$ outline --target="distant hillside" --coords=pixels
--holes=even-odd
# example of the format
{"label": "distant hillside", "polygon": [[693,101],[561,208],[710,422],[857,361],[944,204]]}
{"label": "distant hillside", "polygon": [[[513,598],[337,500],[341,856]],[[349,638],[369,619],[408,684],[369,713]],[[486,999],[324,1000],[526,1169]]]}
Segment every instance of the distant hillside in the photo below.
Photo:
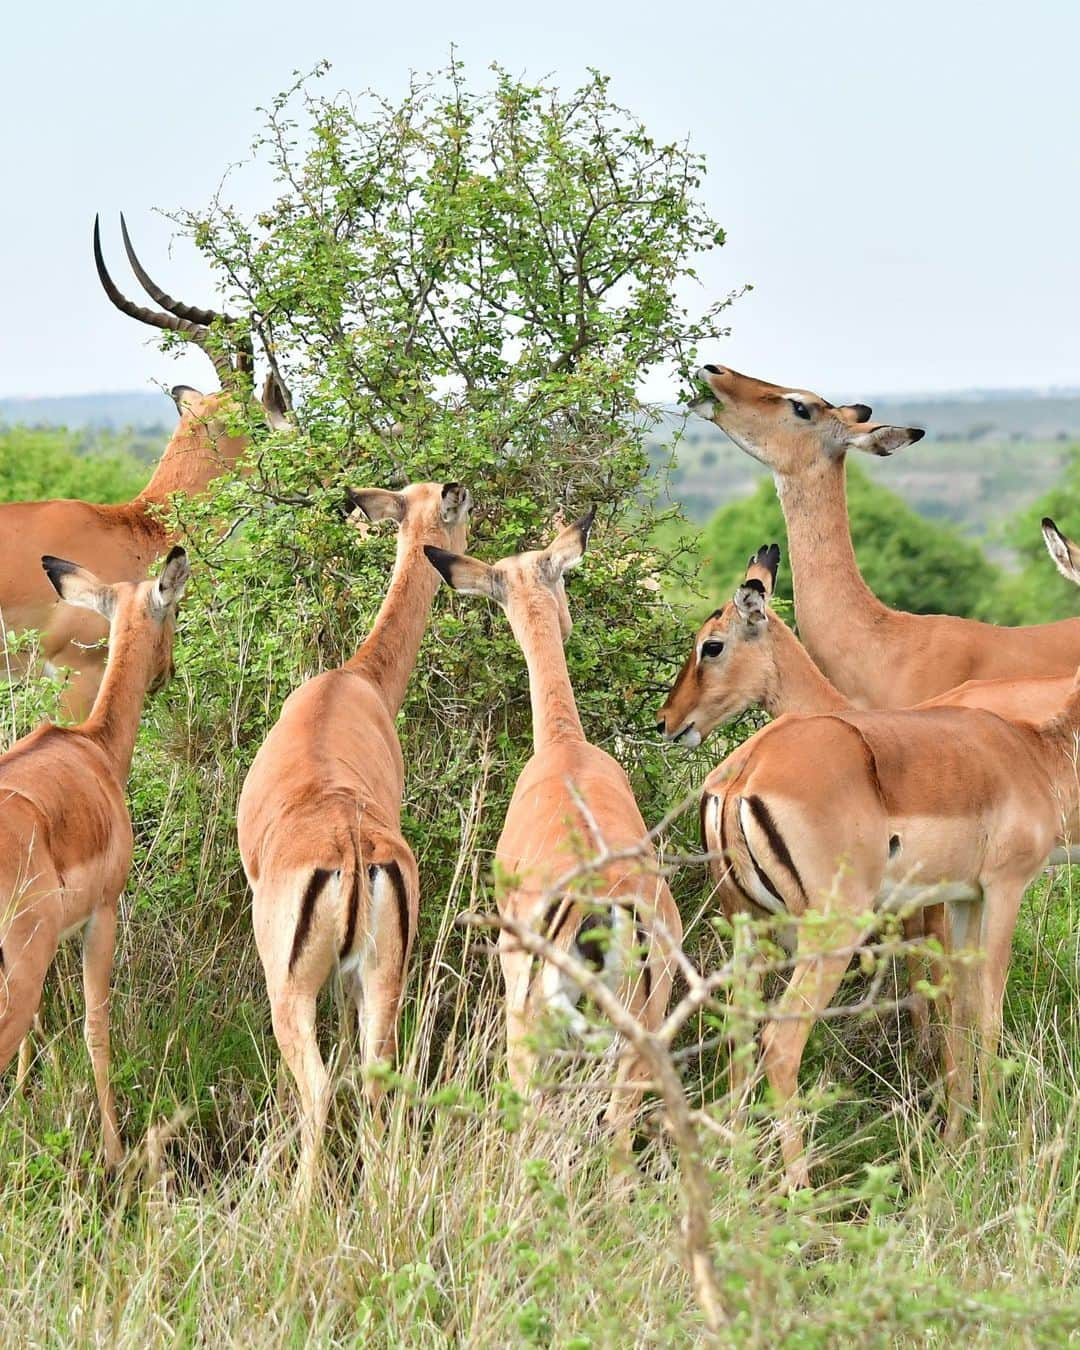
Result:
{"label": "distant hillside", "polygon": [[18,397],[0,398],[0,424],[79,429],[101,429],[120,430],[135,428],[144,431],[171,430],[176,421],[175,408],[167,394],[160,392],[138,391],[117,392],[53,397]]}

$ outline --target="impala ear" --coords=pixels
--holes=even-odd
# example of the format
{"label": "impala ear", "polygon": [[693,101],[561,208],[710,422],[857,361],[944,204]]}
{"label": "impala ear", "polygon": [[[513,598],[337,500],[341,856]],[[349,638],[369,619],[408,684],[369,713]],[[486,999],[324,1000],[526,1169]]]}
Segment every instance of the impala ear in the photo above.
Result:
{"label": "impala ear", "polygon": [[48,554],[41,558],[43,568],[60,598],[68,604],[92,610],[111,621],[116,605],[116,593],[114,587],[102,582],[89,571],[72,562]]}
{"label": "impala ear", "polygon": [[161,572],[155,581],[151,596],[151,604],[155,613],[163,615],[167,609],[176,605],[182,597],[191,571],[185,550],[178,546],[171,549]]}
{"label": "impala ear", "polygon": [[285,389],[278,377],[271,371],[266,378],[260,398],[268,426],[274,431],[286,429],[293,425],[289,417],[289,407]]}
{"label": "impala ear", "polygon": [[1080,549],[1061,532],[1051,518],[1047,517],[1042,520],[1042,532],[1045,544],[1056,567],[1065,578],[1080,585]]}
{"label": "impala ear", "polygon": [[752,581],[759,583],[766,598],[770,598],[774,594],[780,558],[779,544],[774,543],[767,546],[763,546],[749,559],[744,581],[748,583]]}
{"label": "impala ear", "polygon": [[878,424],[856,432],[849,438],[848,443],[851,447],[881,456],[891,455],[894,451],[905,447],[922,439],[926,433],[923,429],[894,427],[886,424]]}
{"label": "impala ear", "polygon": [[466,519],[471,503],[471,497],[469,491],[463,484],[452,482],[443,484],[441,498],[441,517],[444,524],[449,525],[459,524]]}
{"label": "impala ear", "polygon": [[544,552],[547,560],[553,572],[552,581],[557,580],[565,571],[579,565],[585,553],[590,532],[595,519],[595,506],[587,514],[561,531]]}
{"label": "impala ear", "polygon": [[196,401],[202,401],[204,394],[190,386],[178,385],[171,388],[170,395],[173,400],[179,414],[183,416],[185,412],[198,412],[198,405]]}
{"label": "impala ear", "polygon": [[756,632],[759,626],[768,623],[767,597],[764,585],[757,577],[748,580],[736,590],[733,600],[738,615],[741,621]]}
{"label": "impala ear", "polygon": [[869,422],[872,412],[870,405],[856,404],[840,406],[835,410],[844,420],[854,424],[863,424]]}
{"label": "impala ear", "polygon": [[378,488],[364,489],[346,488],[347,496],[354,509],[359,511],[364,520],[372,523],[389,519],[400,523],[405,517],[405,498],[403,494]]}
{"label": "impala ear", "polygon": [[478,559],[465,555],[459,555],[432,545],[424,545],[425,556],[451,588],[462,593],[482,595],[500,602],[500,589],[492,567]]}

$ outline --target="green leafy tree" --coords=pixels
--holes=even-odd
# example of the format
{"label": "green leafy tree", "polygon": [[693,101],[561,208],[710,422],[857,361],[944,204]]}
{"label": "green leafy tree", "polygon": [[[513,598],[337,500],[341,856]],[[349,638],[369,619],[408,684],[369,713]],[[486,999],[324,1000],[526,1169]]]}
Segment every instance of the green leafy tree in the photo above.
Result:
{"label": "green leafy tree", "polygon": [[1080,447],[1073,451],[1059,482],[1030,507],[1018,513],[1005,528],[1005,539],[1020,557],[1021,565],[1020,573],[1005,578],[1001,588],[1001,608],[1008,613],[1008,622],[1030,624],[1075,617],[1080,611],[1080,596],[1076,587],[1057,572],[1047,554],[1040,527],[1042,518],[1050,516],[1062,531],[1074,538],[1080,536]]}
{"label": "green leafy tree", "polygon": [[[243,771],[288,694],[304,677],[351,654],[368,629],[388,583],[393,535],[376,529],[362,539],[342,519],[343,488],[427,479],[464,481],[475,496],[470,550],[491,560],[544,542],[562,518],[599,508],[588,559],[569,586],[576,627],[567,652],[586,728],[594,741],[615,747],[641,789],[646,817],[659,815],[677,784],[652,729],[658,686],[657,658],[681,642],[681,626],[655,593],[651,577],[665,565],[650,544],[645,434],[650,414],[637,398],[642,376],[652,365],[690,366],[697,340],[716,334],[724,300],[692,318],[678,299],[701,251],[722,243],[722,232],[699,203],[702,160],[684,145],[658,143],[632,114],[614,104],[599,73],[569,95],[496,72],[488,90],[472,91],[457,63],[428,80],[414,80],[401,102],[321,94],[306,80],[274,102],[254,151],[276,179],[276,196],[252,218],[219,203],[179,218],[228,282],[295,398],[299,430],[260,437],[252,475],[224,484],[212,503],[180,503],[176,510],[196,553],[196,593],[186,608],[179,665],[192,690],[181,733],[162,742],[182,746],[218,800],[234,798]],[[493,843],[513,779],[531,747],[525,662],[501,617],[443,594],[400,724],[408,773],[406,829],[422,860],[426,915],[435,913],[453,871],[466,803],[481,776],[488,783],[482,838]],[[141,806],[150,822],[167,777],[164,765],[146,769]],[[241,528],[223,542],[224,522]]]}
{"label": "green leafy tree", "polygon": [[[870,589],[889,606],[915,613],[949,613],[973,617],[990,617],[1000,573],[977,546],[950,526],[928,522],[891,491],[873,483],[857,464],[848,464],[848,505],[852,536],[860,569]],[[694,582],[711,608],[729,599],[751,553],[763,543],[780,542],[784,560],[779,577],[778,597],[792,600],[791,573],[787,561],[787,541],[782,512],[772,480],[764,479],[750,496],[728,504],[715,514],[701,533],[700,568]]]}
{"label": "green leafy tree", "polygon": [[148,478],[148,468],[125,449],[121,438],[109,437],[84,450],[84,438],[63,428],[0,427],[0,501],[32,501],[50,498],[71,498],[100,503],[128,500],[142,489]]}

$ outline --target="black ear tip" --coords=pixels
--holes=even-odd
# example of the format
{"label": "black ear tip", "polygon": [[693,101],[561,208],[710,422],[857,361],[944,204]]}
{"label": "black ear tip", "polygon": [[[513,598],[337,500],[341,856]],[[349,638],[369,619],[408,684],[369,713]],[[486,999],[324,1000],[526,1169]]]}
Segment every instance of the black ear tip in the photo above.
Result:
{"label": "black ear tip", "polygon": [[1052,518],[1048,517],[1044,517],[1041,522],[1041,527],[1044,532],[1051,532],[1057,535],[1061,533]]}
{"label": "black ear tip", "polygon": [[588,537],[594,523],[596,514],[596,507],[594,504],[584,516],[579,519],[577,526],[582,535],[583,540],[587,542]]}
{"label": "black ear tip", "polygon": [[925,429],[913,428],[909,428],[909,434],[911,443],[916,443],[925,437]]}
{"label": "black ear tip", "polygon": [[176,545],[170,551],[166,558],[166,566],[180,559],[187,559],[186,551],[182,546]]}
{"label": "black ear tip", "polygon": [[450,583],[450,570],[456,555],[449,551],[433,545],[423,545],[423,551],[427,559],[440,574],[445,582]]}

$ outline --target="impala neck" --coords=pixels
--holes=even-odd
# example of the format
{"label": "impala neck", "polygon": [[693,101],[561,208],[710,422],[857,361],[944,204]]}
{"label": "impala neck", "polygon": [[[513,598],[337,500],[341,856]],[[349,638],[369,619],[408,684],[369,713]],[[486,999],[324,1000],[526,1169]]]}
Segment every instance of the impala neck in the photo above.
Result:
{"label": "impala neck", "polygon": [[127,781],[146,693],[154,673],[154,644],[146,642],[146,625],[119,614],[111,627],[109,638],[109,654],[104,676],[88,718],[77,730],[95,741],[104,751],[113,764],[121,782]]}
{"label": "impala neck", "polygon": [[345,664],[345,668],[362,674],[378,687],[392,716],[400,709],[424,634],[433,599],[441,583],[438,572],[428,562],[423,551],[424,538],[411,539],[402,528],[399,532],[395,563],[390,585],[370,633],[355,655]]}
{"label": "impala neck", "polygon": [[229,436],[220,431],[219,424],[186,412],[164,451],[148,483],[135,500],[142,504],[162,503],[172,494],[178,492],[191,496],[202,494],[211,482],[230,470],[247,449],[248,441],[245,436]]}
{"label": "impala neck", "polygon": [[563,642],[554,598],[545,596],[539,602],[520,606],[512,605],[509,612],[512,629],[525,657],[529,676],[534,752],[538,753],[556,742],[584,741],[584,734],[566,664]]}
{"label": "impala neck", "polygon": [[852,543],[846,501],[844,457],[834,460],[823,459],[799,478],[776,475],[777,489],[785,518],[799,634],[810,655],[838,683],[842,682],[833,664],[848,653],[856,670],[873,656],[859,645],[858,638],[879,625],[892,613],[869,589],[859,571]]}
{"label": "impala neck", "polygon": [[774,675],[763,701],[764,709],[774,718],[789,713],[804,715],[850,710],[853,705],[817,667],[800,641],[783,622],[773,614],[770,619],[772,641],[774,645]]}

